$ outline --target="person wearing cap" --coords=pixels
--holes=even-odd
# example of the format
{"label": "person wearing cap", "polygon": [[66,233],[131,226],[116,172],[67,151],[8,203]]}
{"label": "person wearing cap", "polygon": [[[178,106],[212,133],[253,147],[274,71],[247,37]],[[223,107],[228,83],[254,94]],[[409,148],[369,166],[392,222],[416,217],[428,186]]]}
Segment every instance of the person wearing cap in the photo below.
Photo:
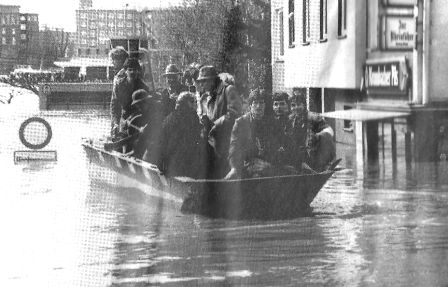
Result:
{"label": "person wearing cap", "polygon": [[260,89],[256,89],[250,92],[248,101],[249,105],[249,112],[237,119],[236,120],[231,133],[229,152],[228,158],[229,162],[230,170],[225,177],[225,179],[233,179],[245,177],[249,177],[272,176],[276,174],[274,163],[275,155],[279,147],[278,139],[277,135],[279,131],[275,129],[272,114],[265,114],[266,105],[268,97],[265,91]]}
{"label": "person wearing cap", "polygon": [[291,114],[290,113],[286,129],[286,133],[291,139],[296,149],[296,165],[303,163],[307,164],[304,167],[310,166],[314,171],[323,171],[336,157],[333,129],[327,124],[323,117],[316,113],[309,112],[306,107],[306,95],[304,91],[295,89],[289,98]]}
{"label": "person wearing cap", "polygon": [[165,116],[174,111],[176,103],[177,98],[181,92],[188,91],[188,87],[181,83],[181,72],[178,67],[174,64],[169,64],[166,68],[163,76],[165,77],[168,87],[162,91],[162,103]]}
{"label": "person wearing cap", "polygon": [[114,77],[123,78],[126,76],[125,69],[124,71],[123,66],[125,62],[129,57],[129,55],[127,51],[122,47],[118,46],[114,48],[109,52],[109,58],[111,59],[113,68],[113,72],[112,74]]}
{"label": "person wearing cap", "polygon": [[196,112],[196,98],[193,93],[187,92],[182,92],[179,96],[176,101],[175,111],[168,115],[163,122],[160,140],[160,156],[157,165],[162,172],[169,176],[186,176],[194,178],[205,178],[205,162],[203,154],[203,149],[205,145],[204,141],[201,136],[202,127]]}
{"label": "person wearing cap", "polygon": [[149,92],[149,87],[141,80],[141,66],[136,58],[129,58],[125,61],[123,69],[125,69],[126,77],[122,78],[118,78],[114,81],[110,106],[111,122],[112,127],[111,132],[112,140],[119,138],[120,132],[124,132],[124,119],[128,118],[132,111],[131,107],[132,99],[132,94],[137,90],[142,89]]}

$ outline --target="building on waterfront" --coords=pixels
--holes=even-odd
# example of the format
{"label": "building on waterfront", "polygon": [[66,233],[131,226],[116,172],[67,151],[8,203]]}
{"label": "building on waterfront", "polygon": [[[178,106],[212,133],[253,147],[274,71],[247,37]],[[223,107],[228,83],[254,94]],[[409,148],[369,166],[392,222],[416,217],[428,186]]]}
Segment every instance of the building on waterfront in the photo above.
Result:
{"label": "building on waterfront", "polygon": [[448,71],[448,59],[441,48],[448,40],[445,30],[447,26],[443,16],[448,12],[448,6],[438,2],[418,0],[370,0],[366,1],[346,0],[329,1],[293,0],[273,0],[272,4],[272,48],[273,90],[301,90],[307,94],[310,110],[326,113],[335,128],[336,142],[362,147],[358,157],[378,157],[378,142],[384,142],[384,126],[393,150],[397,147],[397,138],[403,138],[407,159],[430,160],[438,157],[441,135],[439,131],[448,126],[448,96],[445,92],[447,83],[445,76]]}
{"label": "building on waterfront", "polygon": [[20,26],[19,21],[20,11],[20,6],[12,5],[0,5],[0,30],[1,34],[0,49],[0,73],[5,73],[11,70],[17,61],[19,49],[20,37]]}
{"label": "building on waterfront", "polygon": [[22,65],[28,65],[35,66],[38,64],[38,60],[36,48],[39,44],[39,19],[38,14],[32,13],[21,13],[19,17],[20,31],[20,42],[18,54],[18,63]]}
{"label": "building on waterfront", "polygon": [[1,33],[0,52],[0,73],[6,73],[12,70],[17,65],[33,65],[36,61],[34,55],[36,51],[35,48],[39,41],[39,21],[38,14],[30,13],[20,13],[20,6],[12,5],[0,5],[0,29]]}

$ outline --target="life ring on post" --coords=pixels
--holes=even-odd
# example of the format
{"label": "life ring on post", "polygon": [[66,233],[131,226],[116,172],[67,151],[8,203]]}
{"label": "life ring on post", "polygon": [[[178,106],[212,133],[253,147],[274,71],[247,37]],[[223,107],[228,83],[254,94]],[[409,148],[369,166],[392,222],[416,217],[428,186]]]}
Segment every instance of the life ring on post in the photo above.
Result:
{"label": "life ring on post", "polygon": [[[38,117],[31,117],[24,121],[21,125],[19,131],[19,136],[20,140],[26,147],[34,150],[41,149],[48,145],[51,140],[52,136],[52,130],[50,125],[45,119]],[[44,141],[38,144],[34,144],[29,142],[25,137],[24,133],[26,128],[29,124],[35,122],[40,123],[45,126],[47,133],[47,135]]]}

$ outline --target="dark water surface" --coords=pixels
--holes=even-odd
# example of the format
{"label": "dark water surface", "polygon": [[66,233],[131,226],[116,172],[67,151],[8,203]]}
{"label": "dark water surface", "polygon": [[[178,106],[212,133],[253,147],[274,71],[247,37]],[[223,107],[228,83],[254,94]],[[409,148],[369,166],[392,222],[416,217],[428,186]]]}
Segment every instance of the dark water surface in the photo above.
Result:
{"label": "dark water surface", "polygon": [[[18,98],[11,105],[0,105],[0,125],[2,132],[0,143],[0,168],[2,181],[0,207],[0,224],[2,231],[0,238],[0,286],[323,286],[448,286],[448,167],[446,163],[436,165],[432,163],[418,164],[407,170],[400,162],[396,168],[386,161],[383,165],[339,171],[323,188],[312,204],[314,209],[311,216],[293,219],[265,221],[210,219],[201,216],[181,214],[169,200],[146,195],[137,189],[122,187],[115,174],[105,169],[90,166],[80,145],[80,137],[107,134],[108,116],[93,112],[38,112],[34,106]],[[58,151],[58,161],[53,163],[13,163],[13,150],[24,149],[18,138],[18,128],[23,120],[32,115],[40,115],[50,123],[53,129],[53,139],[46,149]]]}

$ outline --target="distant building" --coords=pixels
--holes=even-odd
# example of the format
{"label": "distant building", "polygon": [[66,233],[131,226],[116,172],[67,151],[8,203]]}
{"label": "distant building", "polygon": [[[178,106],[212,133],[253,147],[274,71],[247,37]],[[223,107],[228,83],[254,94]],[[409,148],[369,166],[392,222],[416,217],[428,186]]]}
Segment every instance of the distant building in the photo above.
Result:
{"label": "distant building", "polygon": [[20,36],[19,12],[20,6],[10,5],[0,5],[0,63],[0,73],[6,73],[12,70],[14,66],[17,62],[19,50]]}
{"label": "distant building", "polygon": [[19,53],[18,58],[19,64],[28,65],[32,65],[34,66],[38,64],[38,51],[36,48],[39,44],[39,19],[38,14],[33,14],[27,13],[25,14],[21,13],[19,17],[20,27],[20,38]]}
{"label": "distant building", "polygon": [[110,39],[121,37],[141,37],[144,33],[143,29],[142,12],[135,10],[129,10],[125,9],[119,10],[109,10],[88,8],[76,10],[76,14],[77,34],[75,46],[75,54],[79,57],[107,57],[110,49]]}

